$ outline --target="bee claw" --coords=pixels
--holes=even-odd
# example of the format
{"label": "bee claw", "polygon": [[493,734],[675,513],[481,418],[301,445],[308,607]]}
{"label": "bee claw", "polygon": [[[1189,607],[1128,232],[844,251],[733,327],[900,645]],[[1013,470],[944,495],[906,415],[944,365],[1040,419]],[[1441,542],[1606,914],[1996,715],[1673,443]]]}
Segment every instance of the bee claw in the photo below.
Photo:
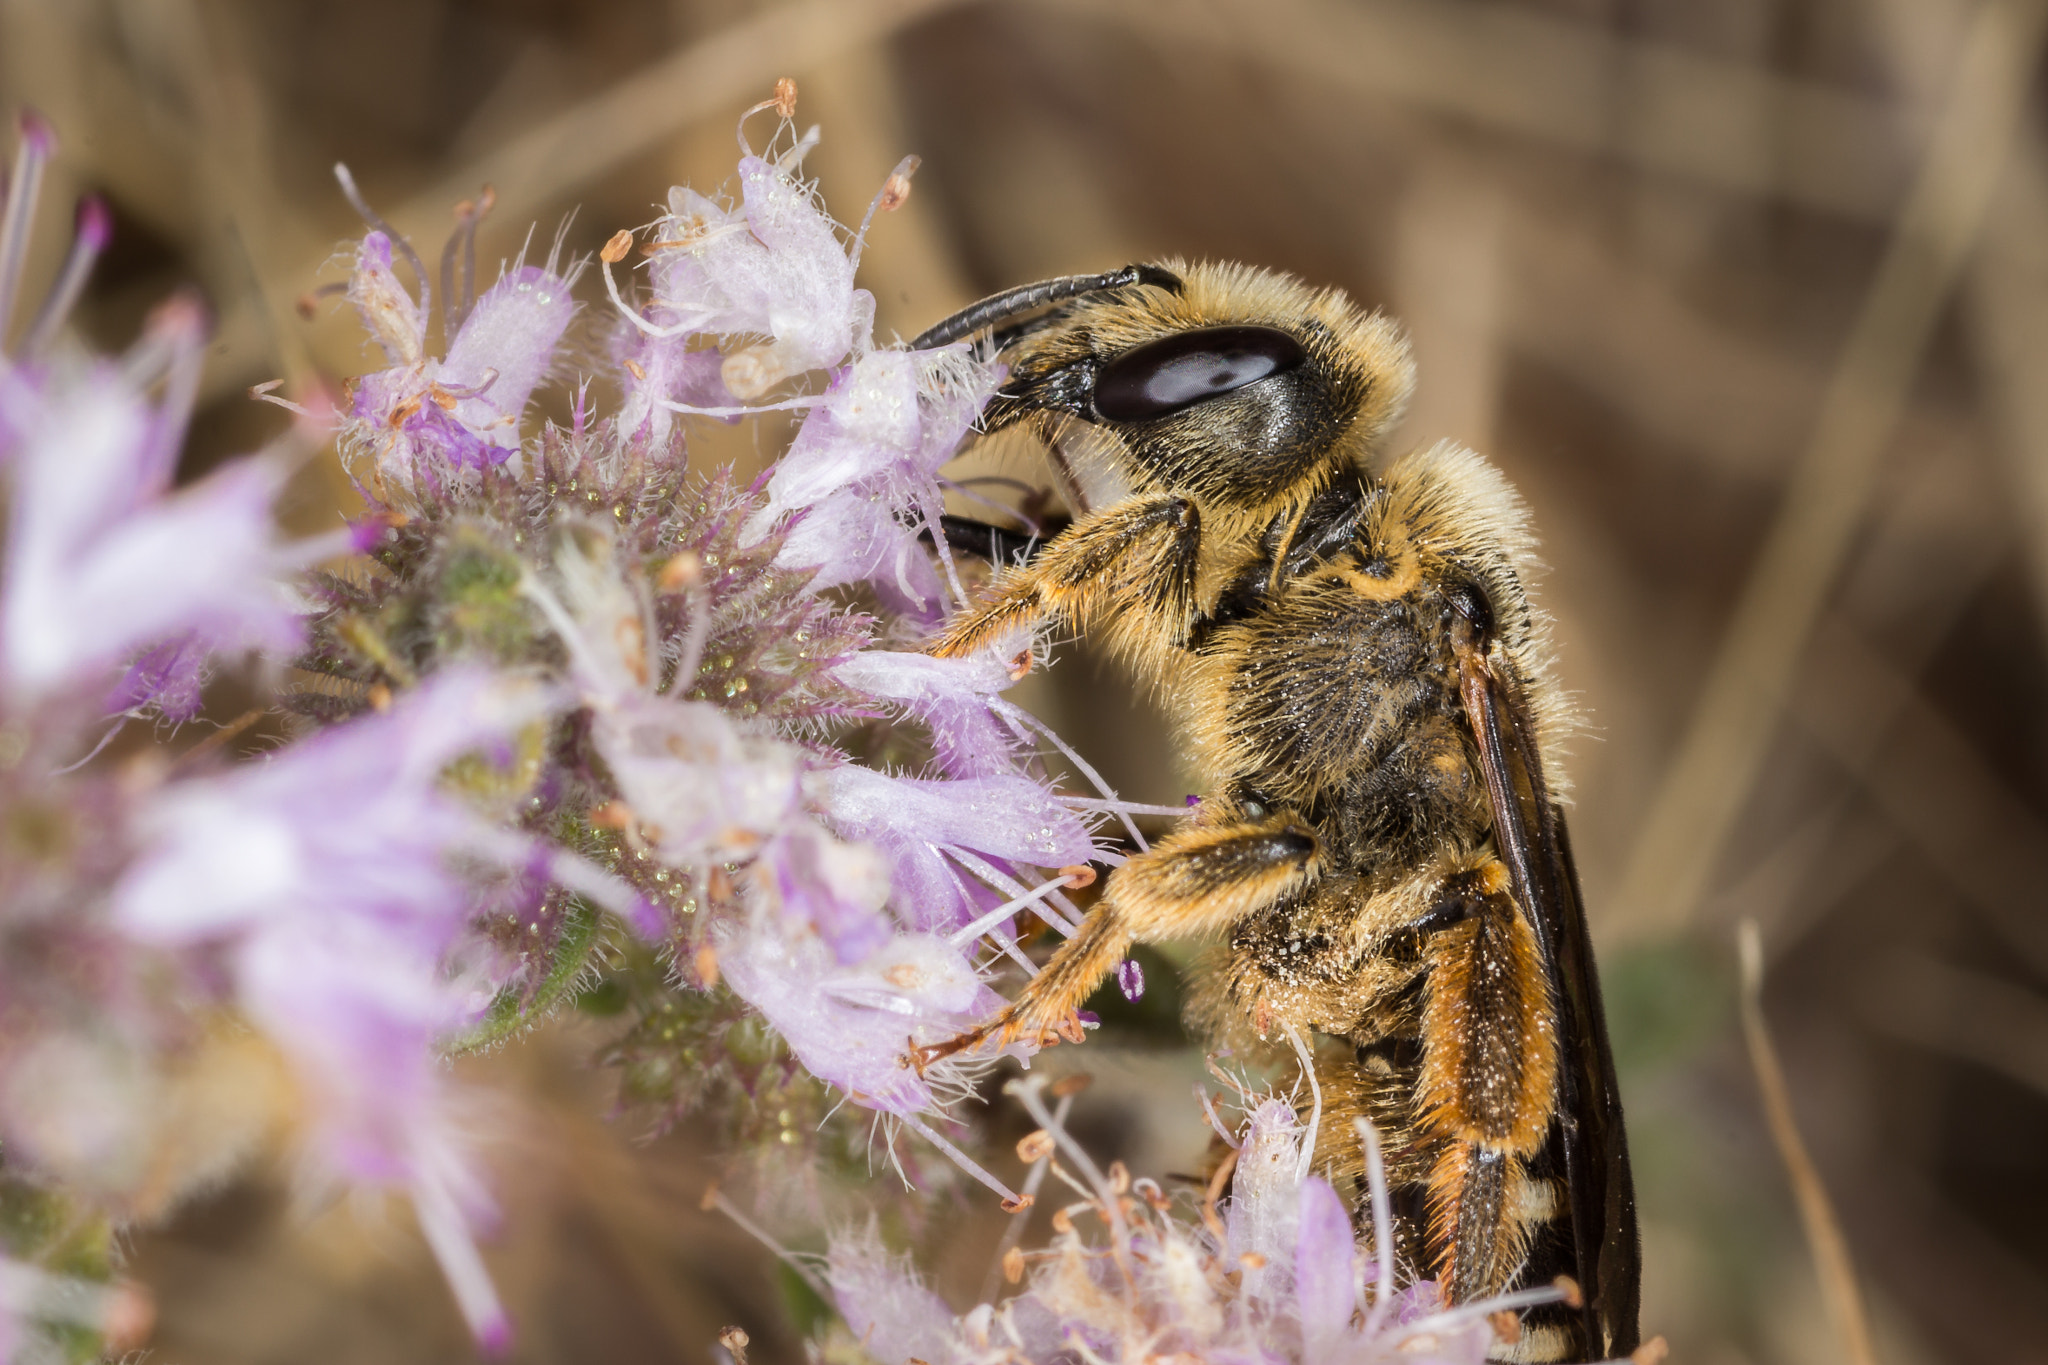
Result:
{"label": "bee claw", "polygon": [[1070,1014],[1056,1023],[1048,1023],[1009,1010],[988,1024],[934,1044],[919,1045],[908,1039],[903,1064],[912,1068],[922,1077],[929,1066],[948,1057],[971,1050],[992,1039],[998,1053],[1029,1034],[1037,1048],[1045,1049],[1064,1041],[1078,1044],[1085,1040],[1086,1031],[1078,1015]]}
{"label": "bee claw", "polygon": [[975,1047],[988,1036],[989,1029],[985,1027],[963,1033],[936,1044],[918,1045],[910,1039],[906,1062],[922,1077],[929,1066],[948,1057]]}

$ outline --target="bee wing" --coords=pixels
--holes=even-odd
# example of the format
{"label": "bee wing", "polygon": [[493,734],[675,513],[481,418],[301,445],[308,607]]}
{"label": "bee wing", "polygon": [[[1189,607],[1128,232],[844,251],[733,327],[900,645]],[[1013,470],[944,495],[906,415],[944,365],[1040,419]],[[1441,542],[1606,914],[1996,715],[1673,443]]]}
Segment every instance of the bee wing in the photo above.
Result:
{"label": "bee wing", "polygon": [[1640,1249],[1631,1173],[1610,1045],[1576,869],[1562,813],[1550,797],[1532,723],[1519,691],[1489,668],[1475,662],[1461,670],[1461,694],[1478,746],[1501,858],[1509,870],[1515,895],[1530,917],[1543,953],[1560,1024],[1559,1121],[1548,1142],[1559,1151],[1569,1195],[1574,1250],[1588,1342],[1599,1357],[1626,1355],[1638,1345]]}

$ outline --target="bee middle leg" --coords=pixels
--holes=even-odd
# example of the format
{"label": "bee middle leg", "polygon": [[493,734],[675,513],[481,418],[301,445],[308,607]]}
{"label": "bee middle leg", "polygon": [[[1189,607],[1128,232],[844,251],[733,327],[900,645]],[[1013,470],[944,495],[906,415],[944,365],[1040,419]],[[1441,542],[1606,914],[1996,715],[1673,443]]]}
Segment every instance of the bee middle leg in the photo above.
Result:
{"label": "bee middle leg", "polygon": [[1200,539],[1199,514],[1190,499],[1167,495],[1128,498],[1074,523],[1023,566],[1003,571],[991,596],[954,619],[926,650],[942,657],[972,654],[1018,628],[1034,628],[1051,619],[1081,626],[1103,613],[1118,611],[1143,618],[1134,627],[1177,643],[1185,639],[1195,615],[1195,575]]}
{"label": "bee middle leg", "polygon": [[1320,871],[1320,848],[1315,834],[1297,814],[1283,810],[1259,819],[1191,826],[1176,831],[1112,872],[1100,901],[1011,1006],[981,1028],[916,1053],[920,1065],[972,1047],[993,1034],[1005,1042],[1026,1034],[1041,1038],[1067,1030],[1073,1014],[1134,944],[1207,934],[1226,927],[1305,889]]}
{"label": "bee middle leg", "polygon": [[1530,1201],[1526,1161],[1540,1149],[1555,1115],[1558,1060],[1555,1012],[1533,927],[1510,895],[1506,868],[1495,859],[1448,879],[1430,918],[1444,925],[1430,935],[1427,952],[1430,965],[1422,1021],[1422,1060],[1417,1092],[1420,1130],[1442,1144],[1430,1176],[1431,1231],[1441,1283],[1450,1302],[1466,1302],[1502,1291],[1522,1259],[1527,1238],[1523,1209]]}

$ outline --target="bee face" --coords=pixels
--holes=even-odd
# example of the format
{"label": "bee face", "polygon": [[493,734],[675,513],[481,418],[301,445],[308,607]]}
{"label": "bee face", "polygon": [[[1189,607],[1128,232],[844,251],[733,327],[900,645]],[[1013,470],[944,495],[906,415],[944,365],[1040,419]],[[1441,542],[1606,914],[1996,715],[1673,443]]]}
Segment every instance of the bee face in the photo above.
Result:
{"label": "bee face", "polygon": [[1337,292],[1312,290],[1285,276],[1233,266],[1172,264],[1158,269],[1178,284],[1138,283],[1066,305],[1004,349],[1013,371],[988,418],[991,429],[1035,415],[1085,421],[1103,433],[1131,488],[1184,488],[1219,506],[1258,508],[1317,489],[1348,453],[1363,450],[1400,414],[1413,380],[1406,343],[1389,319],[1361,313]]}
{"label": "bee face", "polygon": [[[922,348],[998,327],[989,345],[1012,365],[984,426],[1028,423],[1053,440],[1084,423],[1128,491],[1032,549],[927,647],[946,657],[1002,649],[1049,625],[1108,633],[1144,677],[1175,698],[1208,794],[1175,831],[1120,864],[1084,923],[995,1024],[927,1052],[944,1055],[995,1033],[1052,1036],[1134,942],[1213,935],[1228,942],[1195,994],[1197,1022],[1236,1047],[1316,1036],[1326,1136],[1317,1158],[1333,1181],[1359,1191],[1363,1174],[1346,1116],[1370,1118],[1391,1152],[1399,1255],[1413,1279],[1436,1279],[1455,1303],[1572,1277],[1584,1298],[1528,1308],[1503,1359],[1584,1363],[1635,1349],[1638,1252],[1625,1136],[1556,775],[1565,703],[1548,678],[1544,629],[1523,588],[1533,549],[1519,500],[1483,458],[1445,443],[1374,469],[1366,460],[1411,387],[1409,354],[1392,322],[1270,271],[1177,262],[1030,286],[987,301],[917,339]],[[994,528],[949,527],[948,542],[971,552]]]}

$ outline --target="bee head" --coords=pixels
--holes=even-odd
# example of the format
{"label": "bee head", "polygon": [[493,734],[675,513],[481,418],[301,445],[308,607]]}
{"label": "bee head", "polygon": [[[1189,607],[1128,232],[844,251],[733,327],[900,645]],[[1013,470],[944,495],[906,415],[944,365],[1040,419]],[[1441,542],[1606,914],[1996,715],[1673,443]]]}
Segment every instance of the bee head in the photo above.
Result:
{"label": "bee head", "polygon": [[1232,265],[1184,265],[1175,261],[1111,288],[1081,294],[1045,317],[995,336],[1012,372],[988,415],[991,428],[1040,413],[1092,423],[1131,486],[1183,489],[1216,503],[1260,508],[1321,485],[1337,469],[1361,455],[1401,412],[1413,380],[1407,345],[1394,323],[1378,314],[1364,314],[1337,290],[1313,290],[1287,275]]}

